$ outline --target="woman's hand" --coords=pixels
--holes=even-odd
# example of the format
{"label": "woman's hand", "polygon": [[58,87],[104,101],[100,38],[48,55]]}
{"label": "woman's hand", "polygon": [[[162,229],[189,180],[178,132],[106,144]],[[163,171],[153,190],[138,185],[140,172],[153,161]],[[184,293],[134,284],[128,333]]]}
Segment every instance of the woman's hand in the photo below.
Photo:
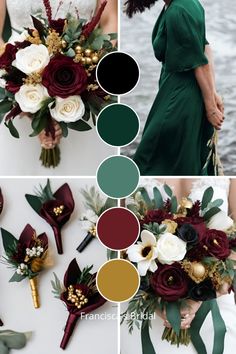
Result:
{"label": "woman's hand", "polygon": [[46,136],[46,132],[44,129],[38,136],[42,147],[46,149],[52,149],[57,145],[59,144],[62,137],[62,131],[59,124],[56,122],[54,122],[55,135],[55,139],[54,140],[51,134],[47,135]]}
{"label": "woman's hand", "polygon": [[220,113],[224,114],[224,104],[222,96],[220,96],[216,91],[215,93],[215,101],[217,108],[222,112]]}
{"label": "woman's hand", "polygon": [[206,107],[206,113],[208,121],[212,124],[215,129],[220,130],[222,126],[224,119],[223,111],[222,113],[219,108],[215,105],[215,106]]}
{"label": "woman's hand", "polygon": [[[192,300],[188,300],[186,301],[187,305],[186,307],[182,308],[181,313],[181,329],[185,329],[190,328],[192,322],[194,318],[202,303],[203,302],[197,302]],[[164,321],[164,326],[168,328],[171,328],[171,326],[166,316],[166,311],[162,312],[158,310],[157,313]]]}

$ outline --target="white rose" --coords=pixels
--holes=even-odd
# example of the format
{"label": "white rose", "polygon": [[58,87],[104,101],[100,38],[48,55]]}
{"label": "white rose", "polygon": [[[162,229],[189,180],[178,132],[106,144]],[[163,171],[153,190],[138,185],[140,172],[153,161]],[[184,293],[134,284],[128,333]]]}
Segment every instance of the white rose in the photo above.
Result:
{"label": "white rose", "polygon": [[43,85],[37,84],[39,85],[22,85],[19,91],[15,94],[15,98],[23,112],[31,113],[35,113],[41,109],[42,103],[45,99],[49,97],[47,90]]}
{"label": "white rose", "polygon": [[50,56],[48,50],[45,46],[41,44],[39,45],[31,44],[31,45],[23,49],[19,50],[16,54],[16,58],[13,64],[16,67],[24,73],[28,75],[34,73],[34,72],[38,72],[45,68],[48,64],[50,60]]}
{"label": "white rose", "polygon": [[169,265],[177,261],[179,261],[183,259],[185,255],[187,250],[186,248],[187,244],[176,236],[170,233],[163,233],[158,240],[157,245],[157,257],[160,263]]}
{"label": "white rose", "polygon": [[51,115],[56,121],[69,123],[70,122],[74,122],[82,118],[85,112],[85,107],[83,102],[80,96],[76,95],[74,96],[68,96],[70,97],[64,99],[59,97],[56,97],[55,107],[53,109],[53,103],[49,105]]}
{"label": "white rose", "polygon": [[207,226],[210,229],[214,229],[218,230],[225,231],[230,228],[234,225],[234,221],[223,211],[221,211],[216,214],[208,221]]}

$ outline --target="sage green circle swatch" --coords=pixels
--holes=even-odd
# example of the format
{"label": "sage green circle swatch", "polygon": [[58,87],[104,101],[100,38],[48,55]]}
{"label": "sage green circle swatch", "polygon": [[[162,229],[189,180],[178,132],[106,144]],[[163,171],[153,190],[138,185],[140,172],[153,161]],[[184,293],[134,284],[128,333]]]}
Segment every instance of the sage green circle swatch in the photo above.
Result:
{"label": "sage green circle swatch", "polygon": [[102,110],[98,117],[97,126],[97,131],[102,140],[109,144],[109,145],[121,147],[130,144],[134,140],[138,133],[139,129],[139,119],[135,111],[130,107],[126,105],[117,103],[118,104],[113,104],[106,107]]}
{"label": "sage green circle swatch", "polygon": [[129,158],[122,156],[111,156],[102,162],[99,167],[97,171],[97,181],[98,185],[103,192],[108,196],[112,198],[123,198],[128,196],[134,192],[138,185],[139,181],[139,171],[137,165]]}

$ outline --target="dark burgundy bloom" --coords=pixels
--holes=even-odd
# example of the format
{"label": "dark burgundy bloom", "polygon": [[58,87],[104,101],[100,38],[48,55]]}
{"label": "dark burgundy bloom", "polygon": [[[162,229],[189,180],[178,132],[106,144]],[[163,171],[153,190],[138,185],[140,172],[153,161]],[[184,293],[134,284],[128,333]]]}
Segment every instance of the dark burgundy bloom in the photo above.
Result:
{"label": "dark burgundy bloom", "polygon": [[5,117],[5,121],[7,121],[11,119],[13,119],[21,113],[22,111],[18,103],[17,103]]}
{"label": "dark burgundy bloom", "polygon": [[25,40],[21,42],[15,42],[15,45],[18,50],[21,49],[23,49],[31,45],[32,43],[26,40]]}
{"label": "dark burgundy bloom", "polygon": [[205,236],[201,243],[200,242],[199,248],[203,248],[206,252],[208,256],[213,256],[219,259],[223,260],[227,258],[230,254],[231,250],[230,252],[229,241],[227,235],[222,231],[212,229],[208,229],[206,232]]}
{"label": "dark burgundy bloom", "polygon": [[[64,279],[64,284],[67,290],[71,285],[76,289],[80,289],[85,294],[88,299],[88,303],[84,305],[81,309],[79,309],[68,301],[67,298],[68,294],[68,290],[61,294],[61,300],[65,302],[66,305],[69,312],[69,316],[65,327],[64,334],[61,344],[61,349],[65,349],[72,334],[76,324],[77,320],[80,318],[81,314],[87,314],[93,311],[97,308],[103,305],[106,301],[100,294],[98,291],[93,291],[85,284],[81,284],[77,282],[80,277],[81,271],[77,263],[76,259],[73,259],[68,268],[65,274]],[[91,276],[95,279],[96,273]]]}
{"label": "dark burgundy bloom", "polygon": [[197,231],[199,240],[200,241],[204,238],[207,228],[203,217],[192,217],[186,216],[188,217],[178,217],[178,218],[174,220],[179,226],[181,226],[185,224],[191,224],[193,228]]}
{"label": "dark burgundy bloom", "polygon": [[229,240],[229,245],[230,249],[236,249],[236,238],[232,239]]}
{"label": "dark burgundy bloom", "polygon": [[190,290],[188,295],[190,299],[197,301],[207,301],[216,298],[216,292],[211,281],[209,279],[197,284],[193,282],[191,286],[190,285]]}
{"label": "dark burgundy bloom", "polygon": [[45,249],[49,248],[48,247],[48,239],[46,234],[44,233],[38,236],[36,235],[36,231],[32,227],[30,224],[27,224],[20,236],[19,241],[17,245],[17,250],[15,254],[13,254],[12,258],[19,263],[23,263],[26,255],[26,248],[30,248],[34,247],[38,240],[39,241],[40,241],[41,246]]}
{"label": "dark burgundy bloom", "polygon": [[65,23],[66,20],[61,18],[56,20],[51,20],[50,23],[50,27],[56,31],[57,33],[61,35],[62,34],[64,29]]}
{"label": "dark burgundy bloom", "polygon": [[143,220],[140,221],[141,225],[145,224],[154,223],[154,222],[159,224],[166,219],[173,219],[173,218],[172,214],[161,209],[155,209],[157,210],[152,210],[148,211]]}
{"label": "dark burgundy bloom", "polygon": [[40,215],[50,224],[53,229],[56,241],[58,251],[59,255],[63,253],[62,241],[61,236],[61,229],[68,221],[74,209],[74,201],[72,193],[68,184],[66,183],[59,188],[53,195],[55,199],[45,202],[42,206],[40,210]]}
{"label": "dark burgundy bloom", "polygon": [[157,270],[151,278],[151,285],[156,294],[164,300],[169,302],[173,302],[178,300],[182,298],[185,298],[188,292],[188,285],[189,279],[184,271],[178,263],[174,263],[171,265],[159,265]]}
{"label": "dark burgundy bloom", "polygon": [[1,187],[0,190],[0,215],[2,213],[4,202],[3,193],[2,195]]}
{"label": "dark burgundy bloom", "polygon": [[96,15],[91,19],[91,21],[84,25],[82,31],[82,35],[87,39],[94,30],[100,21],[101,17],[107,3],[107,1],[103,1],[103,2],[98,10]]}
{"label": "dark burgundy bloom", "polygon": [[15,67],[11,67],[13,68],[10,68],[6,76],[5,77],[7,83],[6,85],[6,89],[10,92],[15,94],[15,93],[19,91],[20,88],[23,84],[23,79],[26,78],[26,74],[25,74],[16,68]]}
{"label": "dark burgundy bloom", "polygon": [[4,53],[0,56],[0,68],[6,68],[10,66],[15,59],[17,50],[16,46],[13,45],[9,43],[6,46]]}
{"label": "dark burgundy bloom", "polygon": [[191,217],[199,217],[200,210],[201,204],[201,202],[197,200],[196,203],[195,201],[191,209],[188,209],[188,216]]}
{"label": "dark burgundy bloom", "polygon": [[177,234],[179,238],[186,242],[189,246],[196,245],[199,241],[198,234],[195,228],[190,224],[184,224],[179,228],[177,230]]}
{"label": "dark burgundy bloom", "polygon": [[71,95],[79,95],[86,90],[87,86],[87,74],[83,66],[79,63],[75,63],[72,58],[59,54],[53,58],[45,69],[44,69],[42,81],[43,85],[48,89],[49,95],[53,97],[57,96],[62,98],[66,98]]}

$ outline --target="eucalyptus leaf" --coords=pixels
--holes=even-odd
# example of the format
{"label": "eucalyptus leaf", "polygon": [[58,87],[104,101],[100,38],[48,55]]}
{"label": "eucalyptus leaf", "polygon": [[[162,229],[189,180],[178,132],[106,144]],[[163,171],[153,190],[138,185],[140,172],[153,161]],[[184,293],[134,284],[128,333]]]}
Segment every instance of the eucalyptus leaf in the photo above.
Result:
{"label": "eucalyptus leaf", "polygon": [[148,208],[149,209],[153,209],[153,204],[148,194],[147,190],[143,187],[142,187],[138,190],[140,190],[142,197],[144,201]]}
{"label": "eucalyptus leaf", "polygon": [[176,213],[178,208],[178,204],[177,199],[175,196],[172,196],[171,201],[171,211],[172,213]]}
{"label": "eucalyptus leaf", "polygon": [[164,202],[161,194],[158,188],[156,187],[154,187],[153,190],[155,205],[156,208],[160,208],[160,210],[163,206]]}
{"label": "eucalyptus leaf", "polygon": [[113,259],[119,258],[118,257],[118,252],[116,251],[112,251],[114,250],[107,249],[107,258],[108,260]]}
{"label": "eucalyptus leaf", "polygon": [[206,212],[203,216],[205,221],[209,221],[211,217],[212,218],[215,215],[221,211],[221,209],[217,207],[214,207],[212,208]]}
{"label": "eucalyptus leaf", "polygon": [[208,187],[205,191],[202,198],[201,209],[202,210],[204,210],[208,205],[211,201],[213,197],[214,191],[212,187]]}
{"label": "eucalyptus leaf", "polygon": [[18,138],[20,137],[18,132],[14,125],[12,120],[9,120],[7,124],[5,121],[5,124],[8,128],[10,132],[13,137]]}
{"label": "eucalyptus leaf", "polygon": [[98,216],[99,216],[106,210],[110,208],[116,207],[117,205],[117,201],[116,199],[108,198],[107,198],[103,207],[102,207]]}
{"label": "eucalyptus leaf", "polygon": [[65,51],[65,55],[72,58],[73,57],[75,56],[75,52],[71,47],[66,53]]}
{"label": "eucalyptus leaf", "polygon": [[66,123],[64,122],[60,122],[59,124],[61,128],[63,137],[67,137],[68,135],[68,128]]}
{"label": "eucalyptus leaf", "polygon": [[164,184],[164,189],[167,195],[171,198],[173,194],[172,189],[166,184]]}
{"label": "eucalyptus leaf", "polygon": [[5,99],[6,100],[1,101],[0,104],[0,113],[5,113],[9,112],[12,108],[13,106],[13,102]]}

